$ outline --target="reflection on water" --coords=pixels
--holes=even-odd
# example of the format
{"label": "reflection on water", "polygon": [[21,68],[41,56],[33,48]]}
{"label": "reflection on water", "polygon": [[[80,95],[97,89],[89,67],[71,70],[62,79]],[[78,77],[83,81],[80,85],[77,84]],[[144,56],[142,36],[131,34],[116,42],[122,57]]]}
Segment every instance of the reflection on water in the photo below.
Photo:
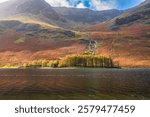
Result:
{"label": "reflection on water", "polygon": [[1,69],[0,72],[0,99],[150,99],[150,69],[6,69]]}

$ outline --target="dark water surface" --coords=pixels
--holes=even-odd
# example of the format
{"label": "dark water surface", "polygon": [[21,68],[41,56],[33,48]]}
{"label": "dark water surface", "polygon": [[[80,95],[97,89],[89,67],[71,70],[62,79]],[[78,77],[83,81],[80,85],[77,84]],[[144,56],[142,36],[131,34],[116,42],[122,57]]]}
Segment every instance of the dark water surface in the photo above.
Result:
{"label": "dark water surface", "polygon": [[150,99],[150,69],[104,69],[83,68],[79,69],[0,69],[0,99]]}

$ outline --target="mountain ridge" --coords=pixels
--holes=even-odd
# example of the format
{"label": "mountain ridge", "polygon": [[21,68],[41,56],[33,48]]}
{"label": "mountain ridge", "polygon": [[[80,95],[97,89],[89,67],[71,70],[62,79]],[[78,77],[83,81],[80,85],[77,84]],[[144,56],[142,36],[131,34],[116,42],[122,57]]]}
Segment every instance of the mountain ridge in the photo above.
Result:
{"label": "mountain ridge", "polygon": [[[1,16],[0,14],[1,19],[4,18],[6,19],[8,16],[8,18],[22,16],[28,17],[39,20],[46,23],[53,25],[60,26],[66,25],[67,23],[70,24],[66,20],[59,17],[59,16],[48,3],[43,0],[13,0],[14,1],[10,1],[0,4],[0,12]],[[12,6],[16,7],[14,9],[10,9],[11,7]]]}
{"label": "mountain ridge", "polygon": [[[77,16],[79,11],[82,9],[76,9],[60,8],[61,12],[55,11],[54,8],[49,5],[52,11],[47,17],[47,9],[44,13],[40,10],[46,7],[43,7],[31,6],[27,3],[23,6],[27,6],[28,9],[21,7],[21,13],[18,13],[10,17],[6,17],[0,20],[0,66],[8,64],[14,64],[30,62],[36,60],[42,59],[53,60],[61,59],[63,57],[67,55],[74,54],[83,54],[87,48],[88,44],[92,40],[97,43],[96,53],[100,55],[111,57],[116,64],[117,62],[120,66],[127,67],[150,67],[150,52],[149,54],[150,46],[150,32],[149,3],[145,2],[145,3],[123,12],[119,15],[113,17],[103,18],[103,21],[100,21],[96,16],[92,17],[94,11],[89,10],[85,9],[81,11],[79,15],[76,20],[71,13],[75,13],[74,16]],[[5,9],[9,13],[13,11],[9,11],[12,4],[7,2],[8,6],[7,5],[8,11]],[[90,16],[86,19],[85,18],[85,14],[83,18],[81,17],[83,13]],[[24,4],[22,1],[16,0],[13,1],[17,5],[16,1],[21,2],[20,4]],[[74,31],[74,25],[78,27],[77,31]],[[2,7],[0,7],[0,12],[2,16],[2,12]],[[43,1],[37,0],[40,2],[35,4],[43,3]],[[109,11],[101,11],[101,13],[106,13]],[[50,15],[55,15],[56,13],[56,18],[53,16]],[[68,15],[64,16],[65,12]],[[89,15],[87,12],[91,12]],[[99,21],[97,24],[97,19]],[[87,20],[85,23],[83,21]],[[30,3],[33,3],[28,0]],[[97,15],[99,12],[96,12]],[[92,21],[90,18],[93,18]],[[46,6],[48,5],[46,2]],[[63,13],[63,9],[65,9]],[[65,17],[68,16],[68,18]],[[84,18],[85,20],[82,20]]]}
{"label": "mountain ridge", "polygon": [[96,40],[100,47],[99,47],[97,51],[102,54],[110,56],[122,66],[127,67],[150,67],[150,52],[149,54],[150,48],[150,6],[149,2],[144,2],[144,5],[143,3],[133,8],[128,10],[122,14],[108,21],[85,27],[80,31],[90,32],[92,36],[93,39]]}
{"label": "mountain ridge", "polygon": [[[124,12],[117,10],[111,10],[99,11],[95,11],[88,9],[82,9],[64,8],[56,8],[51,6],[46,2],[43,0],[12,0],[14,1],[10,1],[0,4],[0,18],[14,17],[23,16],[34,18],[49,24],[65,28],[73,28],[79,25],[86,24],[93,24],[99,22],[103,22],[103,21],[111,19],[119,15]],[[15,7],[13,9],[9,9],[13,6]]]}
{"label": "mountain ridge", "polygon": [[122,12],[123,14],[123,11],[114,9],[110,10],[96,11],[95,11],[88,9],[71,8],[59,7],[53,7],[53,8],[57,13],[58,14],[61,16],[73,21],[85,24],[93,24],[98,22],[102,22],[108,20],[109,20],[121,14]]}

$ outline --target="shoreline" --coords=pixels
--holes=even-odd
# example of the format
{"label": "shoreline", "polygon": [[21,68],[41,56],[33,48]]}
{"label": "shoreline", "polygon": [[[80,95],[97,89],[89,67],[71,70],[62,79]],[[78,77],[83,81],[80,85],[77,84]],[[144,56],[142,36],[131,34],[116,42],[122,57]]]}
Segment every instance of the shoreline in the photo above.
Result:
{"label": "shoreline", "polygon": [[69,70],[73,69],[71,70],[76,69],[83,69],[81,70],[86,69],[95,69],[99,70],[97,69],[102,70],[116,70],[114,69],[119,70],[127,70],[127,69],[129,70],[134,69],[132,70],[137,69],[137,70],[144,69],[149,69],[150,71],[150,68],[143,67],[142,69],[142,67],[136,68],[138,67],[133,68],[129,67],[115,68],[100,68],[86,67],[68,67],[64,68],[66,67],[60,68],[50,68],[46,67],[40,68],[19,68],[15,67],[17,68],[0,68],[0,70],[31,70],[29,69],[36,70]]}

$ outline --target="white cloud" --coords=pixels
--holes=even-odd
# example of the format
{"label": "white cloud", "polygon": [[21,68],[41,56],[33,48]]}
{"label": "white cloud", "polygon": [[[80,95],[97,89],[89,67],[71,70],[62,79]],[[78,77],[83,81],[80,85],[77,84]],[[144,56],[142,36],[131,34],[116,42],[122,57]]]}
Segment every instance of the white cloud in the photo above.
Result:
{"label": "white cloud", "polygon": [[57,7],[70,7],[69,2],[68,4],[67,0],[44,0],[47,2],[52,6]]}
{"label": "white cloud", "polygon": [[[77,3],[78,0],[70,0],[70,5],[69,2],[66,0],[44,0],[47,2],[52,6],[57,7],[73,7],[75,4],[76,8],[88,8],[84,5],[83,1],[78,4]],[[90,4],[89,2],[90,6],[91,9],[99,10],[103,10],[112,9],[116,8],[116,0],[112,0],[111,2],[105,2],[101,0],[89,0]]]}
{"label": "white cloud", "polygon": [[115,9],[117,4],[117,1],[115,0],[110,1],[112,2],[104,2],[101,0],[91,0],[91,7],[95,9],[96,10],[102,10]]}
{"label": "white cloud", "polygon": [[83,3],[79,3],[76,7],[77,8],[87,8]]}
{"label": "white cloud", "polygon": [[5,2],[10,0],[0,0],[0,3]]}

